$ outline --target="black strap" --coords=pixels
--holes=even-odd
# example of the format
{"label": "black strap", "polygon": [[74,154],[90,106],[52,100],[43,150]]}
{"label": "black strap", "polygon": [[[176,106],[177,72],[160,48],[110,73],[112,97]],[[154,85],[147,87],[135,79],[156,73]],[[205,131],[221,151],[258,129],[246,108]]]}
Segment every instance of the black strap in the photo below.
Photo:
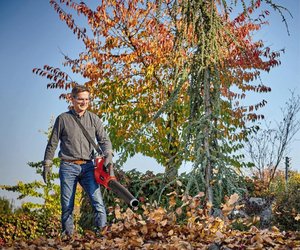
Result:
{"label": "black strap", "polygon": [[104,155],[103,151],[98,144],[96,144],[94,140],[91,137],[80,121],[76,115],[74,114],[71,115],[75,118],[74,119],[82,130],[83,133],[88,140],[93,146],[95,148],[99,155]]}

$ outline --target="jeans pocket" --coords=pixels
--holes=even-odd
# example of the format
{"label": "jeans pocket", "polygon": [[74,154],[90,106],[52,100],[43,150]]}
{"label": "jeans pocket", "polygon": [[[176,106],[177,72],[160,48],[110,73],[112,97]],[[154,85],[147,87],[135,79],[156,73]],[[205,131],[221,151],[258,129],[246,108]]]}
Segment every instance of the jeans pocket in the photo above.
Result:
{"label": "jeans pocket", "polygon": [[68,167],[74,165],[73,163],[66,161],[62,161],[60,165],[60,167]]}

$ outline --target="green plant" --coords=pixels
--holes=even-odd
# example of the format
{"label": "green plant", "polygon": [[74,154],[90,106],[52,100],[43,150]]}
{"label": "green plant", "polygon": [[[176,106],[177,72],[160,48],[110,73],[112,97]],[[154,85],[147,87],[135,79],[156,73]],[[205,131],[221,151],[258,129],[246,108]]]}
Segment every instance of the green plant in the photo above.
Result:
{"label": "green plant", "polygon": [[39,237],[43,236],[49,238],[53,238],[57,236],[60,232],[60,226],[59,219],[55,216],[47,216],[41,211],[37,212],[4,214],[0,216],[0,238],[6,243],[21,239],[26,240],[30,240]]}
{"label": "green plant", "polygon": [[283,188],[283,183],[279,183],[279,187],[277,192],[275,194],[275,202],[273,211],[274,213],[274,223],[276,223],[280,229],[284,230],[288,230],[299,231],[300,229],[300,219],[299,221],[300,213],[300,202],[299,204],[300,196],[300,173],[296,172],[291,172],[289,180],[287,184],[286,188]]}
{"label": "green plant", "polygon": [[[58,158],[53,159],[52,174],[50,177],[50,181],[46,184],[42,181],[41,175],[43,170],[42,166],[42,162],[29,162],[28,164],[35,172],[40,180],[35,180],[29,183],[25,183],[20,181],[15,185],[0,185],[0,189],[18,193],[17,199],[31,198],[35,198],[35,202],[27,201],[22,203],[22,207],[12,211],[12,205],[6,200],[2,198],[0,201],[0,212],[9,214],[2,217],[0,223],[0,229],[3,233],[0,236],[4,241],[13,240],[21,238],[30,239],[43,235],[48,237],[52,237],[56,235],[60,232],[60,186],[56,183],[59,175],[57,171],[56,171],[60,164],[60,159]],[[75,198],[74,217],[76,223],[78,219],[80,199],[82,191],[80,187],[78,187]],[[53,121],[51,121],[47,131],[42,132],[49,138],[52,129]]]}
{"label": "green plant", "polygon": [[13,205],[12,201],[11,201],[4,197],[0,197],[0,214],[9,214],[13,213]]}
{"label": "green plant", "polygon": [[[52,175],[49,183],[45,184],[41,181],[35,180],[29,183],[25,183],[20,181],[15,185],[0,185],[0,189],[13,192],[18,193],[17,199],[32,198],[36,198],[41,201],[37,202],[27,201],[22,203],[22,209],[31,211],[36,210],[43,209],[43,211],[53,215],[53,214],[58,215],[60,211],[59,199],[60,195],[59,185],[53,181],[58,178],[58,173],[54,171]],[[38,176],[42,173],[42,162],[37,162],[35,163],[31,162],[27,164],[32,168],[33,168]],[[59,160],[57,157],[54,161],[53,169],[59,167]]]}

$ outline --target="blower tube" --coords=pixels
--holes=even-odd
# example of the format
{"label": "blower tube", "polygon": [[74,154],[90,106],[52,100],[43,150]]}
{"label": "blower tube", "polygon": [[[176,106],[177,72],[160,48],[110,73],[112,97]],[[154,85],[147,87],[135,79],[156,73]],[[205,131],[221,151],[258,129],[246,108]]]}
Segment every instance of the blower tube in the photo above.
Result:
{"label": "blower tube", "polygon": [[113,179],[108,182],[108,186],[118,197],[122,199],[133,208],[138,206],[139,205],[139,201],[122,185],[117,181],[114,179]]}

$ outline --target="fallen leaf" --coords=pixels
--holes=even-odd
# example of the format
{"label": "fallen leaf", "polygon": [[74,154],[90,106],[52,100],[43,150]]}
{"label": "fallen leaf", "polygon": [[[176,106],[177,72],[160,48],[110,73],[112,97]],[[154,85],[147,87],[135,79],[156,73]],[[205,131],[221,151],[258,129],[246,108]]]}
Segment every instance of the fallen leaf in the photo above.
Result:
{"label": "fallen leaf", "polygon": [[231,195],[227,203],[229,204],[227,205],[233,205],[238,201],[239,195],[235,193]]}

